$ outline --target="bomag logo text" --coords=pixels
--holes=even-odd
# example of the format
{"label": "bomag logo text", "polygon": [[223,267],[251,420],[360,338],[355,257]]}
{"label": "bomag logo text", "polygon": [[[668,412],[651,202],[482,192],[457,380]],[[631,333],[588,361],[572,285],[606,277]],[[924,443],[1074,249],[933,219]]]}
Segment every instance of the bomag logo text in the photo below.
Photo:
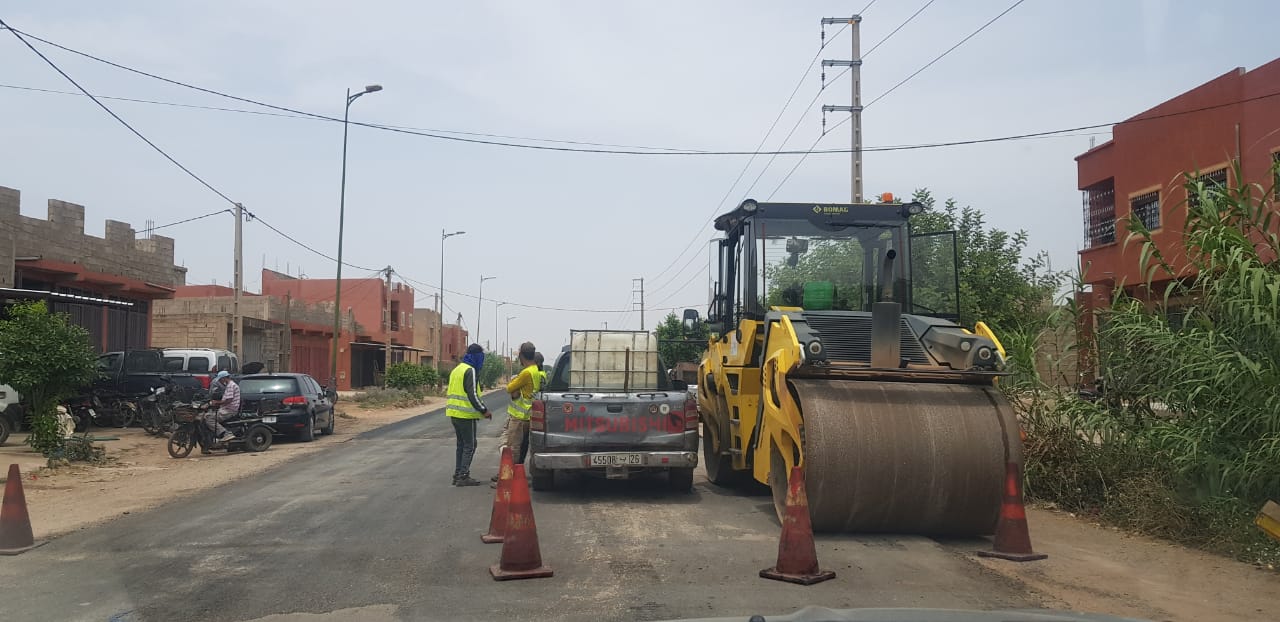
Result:
{"label": "bomag logo text", "polygon": [[847,214],[850,209],[846,206],[825,206],[815,205],[812,210],[816,214],[826,214],[830,215],[837,214]]}

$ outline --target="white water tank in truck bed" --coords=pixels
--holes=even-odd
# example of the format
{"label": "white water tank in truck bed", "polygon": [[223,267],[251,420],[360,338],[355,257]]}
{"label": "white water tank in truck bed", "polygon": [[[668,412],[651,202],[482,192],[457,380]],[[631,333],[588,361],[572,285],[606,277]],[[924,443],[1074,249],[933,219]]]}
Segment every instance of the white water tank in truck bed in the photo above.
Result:
{"label": "white water tank in truck bed", "polygon": [[569,386],[574,389],[630,391],[657,388],[661,371],[658,356],[658,342],[655,335],[645,331],[573,330],[571,334],[570,347],[572,354],[572,362],[569,374]]}

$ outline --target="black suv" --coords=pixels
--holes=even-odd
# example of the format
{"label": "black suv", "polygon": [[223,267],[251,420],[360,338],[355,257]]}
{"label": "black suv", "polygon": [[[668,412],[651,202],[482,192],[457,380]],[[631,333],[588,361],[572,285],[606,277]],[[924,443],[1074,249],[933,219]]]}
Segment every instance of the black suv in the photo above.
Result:
{"label": "black suv", "polygon": [[241,391],[241,414],[259,416],[279,432],[284,434],[293,433],[300,441],[308,442],[313,440],[317,429],[325,436],[334,432],[335,414],[331,397],[310,375],[294,373],[246,375],[238,380]]}

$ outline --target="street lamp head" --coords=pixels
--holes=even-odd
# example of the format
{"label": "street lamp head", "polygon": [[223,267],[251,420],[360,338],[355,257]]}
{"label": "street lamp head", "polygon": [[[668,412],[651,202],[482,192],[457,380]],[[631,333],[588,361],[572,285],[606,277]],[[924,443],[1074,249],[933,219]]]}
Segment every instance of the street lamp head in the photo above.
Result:
{"label": "street lamp head", "polygon": [[450,233],[446,233],[442,229],[442,240],[451,237],[464,234],[464,231],[458,231]]}
{"label": "street lamp head", "polygon": [[381,91],[384,88],[378,84],[373,84],[365,87],[364,92],[369,93]]}

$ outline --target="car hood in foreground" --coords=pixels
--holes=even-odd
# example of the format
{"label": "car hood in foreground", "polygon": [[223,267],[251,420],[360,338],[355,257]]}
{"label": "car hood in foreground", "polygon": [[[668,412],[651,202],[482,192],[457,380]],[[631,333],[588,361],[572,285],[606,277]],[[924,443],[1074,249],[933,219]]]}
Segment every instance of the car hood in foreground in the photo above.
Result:
{"label": "car hood in foreground", "polygon": [[902,608],[888,608],[832,609],[821,607],[809,606],[787,615],[771,616],[746,616],[687,619],[672,622],[897,622],[1150,622],[1145,620],[1090,613],[1036,609],[984,611],[944,609]]}

